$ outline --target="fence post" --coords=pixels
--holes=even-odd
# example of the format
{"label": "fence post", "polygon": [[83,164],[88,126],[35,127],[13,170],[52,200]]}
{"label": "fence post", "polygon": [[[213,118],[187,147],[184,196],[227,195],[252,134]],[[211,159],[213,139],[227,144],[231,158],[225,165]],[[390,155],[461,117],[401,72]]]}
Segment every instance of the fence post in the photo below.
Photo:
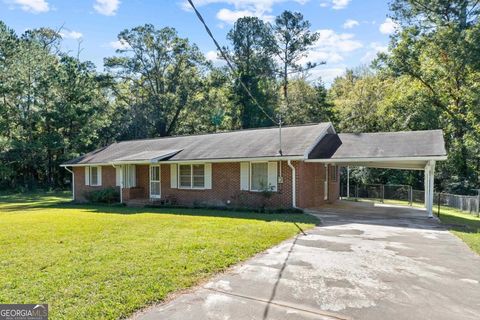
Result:
{"label": "fence post", "polygon": [[413,193],[412,186],[410,186],[409,189],[409,206],[413,206]]}
{"label": "fence post", "polygon": [[441,194],[442,193],[438,192],[437,200],[438,210],[437,216],[440,217],[440,206]]}
{"label": "fence post", "polygon": [[480,217],[480,190],[478,190],[477,201],[477,217]]}
{"label": "fence post", "polygon": [[355,192],[355,195],[357,201],[358,199],[358,184],[356,184],[355,189],[356,194]]}
{"label": "fence post", "polygon": [[381,192],[382,198],[381,202],[384,203],[385,195],[385,193],[384,186],[385,188],[384,184],[381,184]]}

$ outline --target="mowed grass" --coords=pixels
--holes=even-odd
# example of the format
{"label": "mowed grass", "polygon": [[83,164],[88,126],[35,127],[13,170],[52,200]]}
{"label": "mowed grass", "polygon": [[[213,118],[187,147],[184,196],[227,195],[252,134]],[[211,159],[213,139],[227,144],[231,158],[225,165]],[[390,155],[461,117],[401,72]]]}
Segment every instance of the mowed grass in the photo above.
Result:
{"label": "mowed grass", "polygon": [[297,234],[302,229],[313,227],[317,220],[311,216],[302,214],[265,214],[183,209],[148,209],[68,204],[68,194],[0,195],[0,303],[49,303],[50,319],[115,319],[128,316],[137,310],[150,304],[164,300],[169,294],[192,286],[222,270]]}
{"label": "mowed grass", "polygon": [[449,230],[461,239],[474,251],[478,254],[480,254],[480,218],[476,216],[466,213],[462,212],[459,210],[449,208],[441,207],[439,219],[449,228]]}

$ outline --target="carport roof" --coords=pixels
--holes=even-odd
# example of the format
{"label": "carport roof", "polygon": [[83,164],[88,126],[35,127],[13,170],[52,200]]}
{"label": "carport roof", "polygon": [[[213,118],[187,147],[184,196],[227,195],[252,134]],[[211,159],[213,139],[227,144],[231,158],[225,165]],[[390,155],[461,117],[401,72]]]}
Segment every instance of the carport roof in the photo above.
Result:
{"label": "carport roof", "polygon": [[309,159],[316,159],[322,162],[326,162],[357,165],[384,168],[419,169],[423,169],[428,160],[442,160],[446,159],[446,152],[444,144],[443,134],[441,130],[427,130],[423,131],[386,132],[372,133],[353,133],[327,134],[313,150],[309,155]]}

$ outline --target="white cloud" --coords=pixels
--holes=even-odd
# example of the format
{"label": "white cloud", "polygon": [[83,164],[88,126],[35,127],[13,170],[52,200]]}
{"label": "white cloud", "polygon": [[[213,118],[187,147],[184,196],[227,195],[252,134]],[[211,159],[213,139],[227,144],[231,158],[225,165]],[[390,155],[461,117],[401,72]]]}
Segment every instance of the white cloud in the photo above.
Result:
{"label": "white cloud", "polygon": [[369,44],[369,49],[364,55],[361,59],[360,61],[365,64],[369,64],[371,62],[376,58],[378,53],[384,52],[388,52],[388,46],[386,45],[381,44],[377,42],[373,42]]}
{"label": "white cloud", "polygon": [[9,2],[14,6],[18,6],[24,11],[35,13],[42,13],[47,12],[51,9],[47,1],[43,0],[13,0]]}
{"label": "white cloud", "polygon": [[61,32],[60,33],[61,37],[65,39],[72,39],[77,40],[83,37],[83,34],[79,32],[75,31],[70,31],[66,30]]}
{"label": "white cloud", "polygon": [[[274,17],[268,14],[272,12],[272,10],[274,5],[287,2],[295,2],[301,4],[306,4],[309,0],[197,0],[193,3],[198,7],[216,3],[219,4],[223,4],[233,6],[233,9],[227,8],[223,8],[218,11],[216,17],[224,23],[232,24],[239,18],[247,16],[254,16],[262,19],[266,21],[273,21]],[[191,8],[188,2],[184,1],[182,6],[184,10],[191,11]]]}
{"label": "white cloud", "polygon": [[349,29],[354,28],[354,27],[359,25],[359,22],[356,20],[353,19],[349,19],[344,22],[343,27],[345,29]]}
{"label": "white cloud", "polygon": [[96,1],[93,7],[94,7],[95,11],[103,15],[110,16],[112,16],[116,14],[121,1],[117,0],[96,0]]}
{"label": "white cloud", "polygon": [[317,30],[320,36],[316,43],[309,51],[306,57],[301,60],[300,63],[313,62],[318,63],[325,61],[327,65],[321,65],[310,71],[309,80],[316,80],[319,76],[327,84],[331,83],[334,78],[342,74],[347,67],[342,63],[348,55],[358,50],[363,47],[362,42],[356,39],[354,34],[348,33],[338,33],[330,29]]}
{"label": "white cloud", "polygon": [[220,58],[219,57],[217,53],[217,51],[212,50],[205,53],[205,55],[206,59],[211,61],[213,64],[213,65],[218,67],[222,66],[226,64],[226,62]]}
{"label": "white cloud", "polygon": [[379,29],[382,34],[391,34],[395,32],[399,27],[399,25],[394,21],[390,18],[386,18],[384,22],[380,25]]}
{"label": "white cloud", "polygon": [[342,76],[345,72],[347,68],[344,64],[339,66],[329,68],[325,68],[321,66],[316,68],[311,71],[310,70],[310,75],[309,79],[314,81],[318,79],[320,77],[327,87],[330,87],[336,77]]}
{"label": "white cloud", "polygon": [[332,0],[332,8],[336,10],[342,9],[346,8],[351,0]]}
{"label": "white cloud", "polygon": [[246,10],[231,10],[224,8],[220,10],[217,13],[216,17],[223,22],[231,24],[233,24],[240,18],[248,16],[253,16],[269,22],[273,21],[274,17],[270,15],[266,15],[262,12],[257,12]]}
{"label": "white cloud", "polygon": [[124,41],[122,40],[117,40],[109,43],[110,47],[112,47],[114,49],[118,49],[123,50],[121,49],[126,49],[130,48],[130,45]]}

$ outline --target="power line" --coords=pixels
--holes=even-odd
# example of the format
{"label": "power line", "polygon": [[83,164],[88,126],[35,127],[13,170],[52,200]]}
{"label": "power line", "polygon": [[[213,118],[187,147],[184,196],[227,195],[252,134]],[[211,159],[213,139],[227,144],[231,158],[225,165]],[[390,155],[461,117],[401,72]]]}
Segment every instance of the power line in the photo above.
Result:
{"label": "power line", "polygon": [[193,3],[192,0],[188,0],[188,1],[195,12],[198,18],[203,25],[206,31],[214,43],[220,53],[222,57],[226,62],[228,66],[243,88],[247,93],[254,103],[273,123],[281,126],[281,120],[279,121],[276,120],[266,112],[266,110],[261,106],[245,84],[239,76],[236,70],[233,66],[228,57],[228,56],[221,47],[213,35],[210,29],[204,20],[202,16]]}

